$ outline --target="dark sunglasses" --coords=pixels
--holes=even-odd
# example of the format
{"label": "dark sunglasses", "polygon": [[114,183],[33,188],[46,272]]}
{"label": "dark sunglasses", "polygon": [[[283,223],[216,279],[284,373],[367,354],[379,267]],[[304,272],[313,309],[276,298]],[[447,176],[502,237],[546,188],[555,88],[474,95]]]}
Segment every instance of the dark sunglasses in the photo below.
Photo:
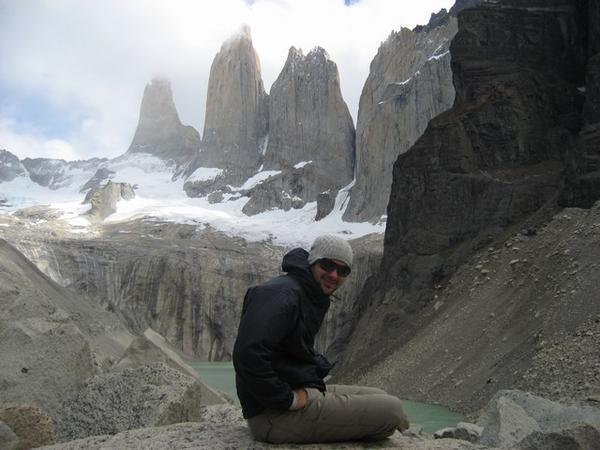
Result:
{"label": "dark sunglasses", "polygon": [[317,262],[321,268],[328,273],[335,270],[340,277],[347,277],[351,272],[350,266],[342,265],[338,264],[333,261],[329,259],[321,259]]}

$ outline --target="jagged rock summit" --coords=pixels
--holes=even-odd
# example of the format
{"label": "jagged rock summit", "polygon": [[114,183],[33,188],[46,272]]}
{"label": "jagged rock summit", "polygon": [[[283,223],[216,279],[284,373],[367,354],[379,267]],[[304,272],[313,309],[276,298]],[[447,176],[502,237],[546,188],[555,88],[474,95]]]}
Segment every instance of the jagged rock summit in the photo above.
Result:
{"label": "jagged rock summit", "polygon": [[200,147],[200,135],[193,127],[183,125],[180,120],[174,102],[170,82],[162,78],[156,78],[147,84],[145,88],[140,110],[139,120],[132,143],[126,153],[147,153],[158,157],[166,161],[170,160],[185,168],[196,157]]}
{"label": "jagged rock summit", "polygon": [[244,212],[251,214],[274,208],[302,207],[306,202],[316,201],[320,193],[330,191],[334,197],[337,191],[352,182],[354,162],[354,126],[346,104],[342,97],[337,67],[323,48],[314,48],[305,56],[301,50],[291,47],[282,71],[271,88],[269,103],[269,139],[264,160],[264,169],[281,172],[255,188]]}
{"label": "jagged rock summit", "polygon": [[397,32],[393,32],[381,46],[371,64],[370,72],[360,98],[356,135],[356,181],[343,219],[350,221],[377,221],[385,214],[391,189],[393,164],[399,155],[407,151],[424,132],[429,120],[451,107],[455,96],[450,64],[451,58],[449,50],[450,43],[457,31],[456,13],[478,1],[458,1],[449,13],[444,9],[432,16],[428,25],[417,27],[413,30],[404,28]]}
{"label": "jagged rock summit", "polygon": [[234,175],[248,177],[258,169],[266,141],[268,118],[268,97],[263,86],[260,62],[252,43],[250,28],[246,26],[224,43],[213,61],[210,72],[207,95],[206,115],[203,136],[202,151],[198,160],[197,166],[226,169]]}

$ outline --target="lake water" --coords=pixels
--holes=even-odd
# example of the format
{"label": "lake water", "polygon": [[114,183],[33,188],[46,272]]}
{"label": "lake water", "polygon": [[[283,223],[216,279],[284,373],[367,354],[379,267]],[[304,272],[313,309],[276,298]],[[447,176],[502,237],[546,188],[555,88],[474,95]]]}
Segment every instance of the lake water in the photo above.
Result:
{"label": "lake water", "polygon": [[[463,416],[459,413],[453,412],[441,406],[421,403],[404,400],[402,404],[411,423],[422,425],[424,430],[431,433],[445,427],[455,426],[459,422],[463,420]],[[208,385],[224,393],[232,399],[239,405],[235,389],[235,377],[232,363],[228,362],[198,362],[190,364]]]}

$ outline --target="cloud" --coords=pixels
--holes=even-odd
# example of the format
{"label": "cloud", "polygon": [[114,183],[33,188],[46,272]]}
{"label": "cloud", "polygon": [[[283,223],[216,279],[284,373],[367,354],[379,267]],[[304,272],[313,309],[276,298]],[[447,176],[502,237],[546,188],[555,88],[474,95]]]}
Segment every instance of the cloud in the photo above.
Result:
{"label": "cloud", "polygon": [[[50,145],[34,146],[38,155],[56,148],[57,153],[79,159],[95,156],[115,157],[126,150],[134,133],[144,86],[154,76],[164,76],[171,80],[176,104],[183,122],[194,126],[202,133],[207,85],[210,66],[223,41],[245,23],[251,26],[254,45],[260,57],[265,85],[268,90],[282,68],[290,46],[296,46],[307,52],[316,45],[324,47],[338,66],[343,94],[352,114],[356,118],[359,96],[371,62],[380,44],[392,30],[427,22],[431,13],[452,5],[452,0],[422,0],[418,2],[391,0],[361,0],[346,6],[343,0],[177,0],[32,0],[16,1],[0,0],[0,119],[5,123],[0,140],[0,147],[7,147],[19,137],[25,142],[59,141],[67,143],[71,150]],[[58,133],[55,124],[62,116],[51,118],[55,133],[49,132],[50,125],[41,123],[44,119],[25,110],[23,99],[31,97],[32,93],[43,93],[45,103],[52,103],[52,114],[63,111],[70,121]],[[28,128],[37,129],[37,135],[22,131]]]}

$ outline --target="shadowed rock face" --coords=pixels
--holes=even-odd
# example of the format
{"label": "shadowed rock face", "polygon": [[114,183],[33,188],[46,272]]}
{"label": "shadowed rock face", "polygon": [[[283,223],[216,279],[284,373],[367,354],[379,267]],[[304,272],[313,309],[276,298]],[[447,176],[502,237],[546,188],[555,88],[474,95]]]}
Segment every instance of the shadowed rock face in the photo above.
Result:
{"label": "shadowed rock face", "polygon": [[[247,213],[254,213],[281,206],[289,198],[298,198],[297,207],[301,207],[308,201],[316,201],[318,194],[331,189],[334,193],[351,182],[353,175],[353,162],[354,128],[350,114],[341,94],[337,67],[322,48],[315,48],[305,56],[300,50],[291,47],[285,66],[271,89],[269,103],[269,138],[264,161],[264,168],[270,170],[281,170],[282,174],[260,185],[250,194],[251,198]],[[301,180],[297,182],[300,174]]]}
{"label": "shadowed rock face", "polygon": [[416,32],[406,29],[394,33],[383,43],[371,64],[369,76],[361,94],[356,134],[356,181],[344,219],[354,221],[378,220],[386,210],[391,188],[393,163],[399,155],[407,151],[425,129],[429,120],[450,107],[454,99],[450,61],[449,44],[457,30],[456,19],[443,10],[431,20],[437,22]]}
{"label": "shadowed rock face", "polygon": [[170,82],[163,79],[153,79],[145,88],[140,110],[139,122],[132,142],[127,153],[148,153],[165,160],[171,160],[180,166],[188,164],[196,157],[200,146],[200,137],[197,131],[191,126],[185,126],[181,123],[174,102]]}
{"label": "shadowed rock face", "polygon": [[0,150],[0,183],[7,181],[11,181],[15,178],[21,176],[25,176],[26,174],[25,170],[18,157],[15,155],[5,150]]}
{"label": "shadowed rock face", "polygon": [[259,59],[252,45],[250,30],[246,27],[240,33],[223,44],[211,67],[207,94],[206,117],[203,135],[203,145],[197,166],[212,167],[227,169],[235,174],[248,176],[257,170],[266,138],[268,119],[268,97],[264,90]]}
{"label": "shadowed rock face", "polygon": [[[578,89],[584,82],[586,70],[587,3],[573,0],[537,1],[532,0],[488,3],[459,13],[459,30],[451,45],[452,63],[456,96],[454,107],[432,120],[425,133],[408,152],[400,156],[394,166],[381,273],[369,281],[361,296],[362,314],[344,359],[346,369],[359,367],[364,369],[374,361],[410,343],[420,326],[425,326],[425,307],[430,319],[437,316],[432,306],[438,296],[434,286],[446,279],[475,251],[490,242],[503,231],[547,207],[554,207],[564,181],[564,156],[575,151],[582,120],[583,95]],[[504,356],[517,369],[519,358],[527,358],[532,344],[522,336],[510,344],[513,354]],[[419,385],[423,392],[436,389],[439,398],[458,398],[457,380],[448,379],[431,388]],[[486,366],[508,381],[514,375],[492,356]],[[472,350],[457,337],[456,347],[446,349],[456,358]],[[484,378],[479,397],[464,402],[478,406],[495,386],[486,386]],[[398,390],[403,384],[387,373],[386,380]],[[429,359],[430,366],[418,368],[422,371],[443,366]],[[477,330],[484,328],[484,321],[467,325]],[[399,377],[414,377],[420,371],[404,372]],[[581,319],[581,314],[570,318],[572,325]],[[457,324],[457,336],[467,333]],[[489,293],[491,298],[505,299],[497,293]],[[587,292],[576,298],[584,304]],[[451,334],[440,334],[450,343]],[[548,220],[539,214],[536,220]]]}

